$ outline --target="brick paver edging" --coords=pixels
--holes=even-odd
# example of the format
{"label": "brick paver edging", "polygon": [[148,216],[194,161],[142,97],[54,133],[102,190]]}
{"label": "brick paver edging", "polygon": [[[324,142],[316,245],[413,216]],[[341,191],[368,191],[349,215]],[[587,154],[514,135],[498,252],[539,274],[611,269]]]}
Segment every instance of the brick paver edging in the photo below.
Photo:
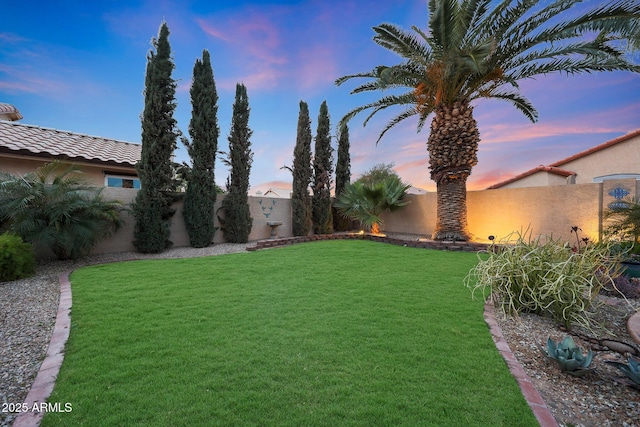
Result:
{"label": "brick paver edging", "polygon": [[539,423],[541,427],[558,427],[558,424],[554,417],[539,393],[535,388],[531,380],[517,360],[507,343],[496,320],[493,302],[490,298],[485,304],[484,309],[484,319],[488,326],[496,347],[501,354],[512,374],[516,379],[524,397]]}
{"label": "brick paver edging", "polygon": [[53,390],[64,356],[64,348],[69,336],[71,319],[70,315],[72,302],[71,288],[69,278],[71,271],[59,275],[60,287],[59,304],[55,323],[45,358],[24,402],[29,410],[18,414],[12,427],[38,427],[45,412],[32,409],[45,403]]}

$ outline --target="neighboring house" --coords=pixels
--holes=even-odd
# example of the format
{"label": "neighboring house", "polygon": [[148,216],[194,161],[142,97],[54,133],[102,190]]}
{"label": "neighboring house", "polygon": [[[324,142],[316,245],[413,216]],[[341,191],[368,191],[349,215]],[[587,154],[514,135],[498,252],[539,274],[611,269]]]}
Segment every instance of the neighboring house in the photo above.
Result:
{"label": "neighboring house", "polygon": [[259,190],[255,192],[254,197],[260,197],[283,198],[290,198],[292,190],[285,188],[278,188],[272,187],[267,190],[263,192]]}
{"label": "neighboring house", "polygon": [[5,119],[18,120],[22,117],[15,107],[13,112],[4,104],[0,104],[0,171],[23,175],[33,171],[47,163],[57,160],[75,164],[82,170],[89,181],[98,186],[129,188],[140,188],[140,183],[134,166],[141,156],[141,145],[137,144],[25,124],[16,123]]}
{"label": "neighboring house", "polygon": [[12,121],[21,120],[23,117],[16,107],[10,104],[4,103],[0,103],[0,120],[5,120]]}
{"label": "neighboring house", "polygon": [[624,135],[559,161],[546,166],[542,165],[509,179],[490,186],[486,189],[534,187],[556,185],[581,184],[599,182],[610,179],[617,179],[634,178],[640,181],[640,128]]}

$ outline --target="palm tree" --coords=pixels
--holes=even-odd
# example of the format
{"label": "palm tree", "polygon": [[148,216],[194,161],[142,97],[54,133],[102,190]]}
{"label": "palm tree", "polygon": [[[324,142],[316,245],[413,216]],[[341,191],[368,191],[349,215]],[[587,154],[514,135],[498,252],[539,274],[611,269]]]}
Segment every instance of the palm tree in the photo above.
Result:
{"label": "palm tree", "polygon": [[413,25],[411,33],[389,23],[373,27],[375,43],[401,56],[403,62],[390,66],[378,66],[368,72],[344,76],[336,80],[337,86],[353,78],[369,78],[367,82],[355,88],[352,93],[400,89],[375,101],[356,108],[345,115],[341,122],[347,122],[360,112],[370,110],[364,125],[377,113],[391,106],[405,106],[404,110],[390,120],[382,131],[377,142],[395,125],[412,116],[418,116],[417,128],[420,132],[430,114],[434,114],[427,144],[431,179],[437,183],[437,222],[433,238],[467,241],[471,236],[467,229],[466,208],[466,181],[477,162],[479,131],[473,115],[473,102],[478,99],[491,98],[507,101],[533,122],[537,121],[538,113],[528,99],[519,92],[518,81],[552,73],[578,74],[587,72],[622,70],[640,72],[640,67],[625,56],[624,42],[632,39],[640,17],[640,3],[636,0],[619,0],[579,6],[580,0],[556,0],[549,2],[531,0],[429,0],[428,5],[430,19],[426,33]]}
{"label": "palm tree", "polygon": [[35,248],[51,250],[60,259],[76,259],[88,255],[93,247],[102,239],[112,234],[121,225],[120,212],[124,209],[119,201],[104,200],[101,194],[104,187],[95,187],[82,178],[77,167],[73,165],[64,165],[59,162],[51,162],[31,173],[18,177],[5,173],[0,173],[0,223],[10,231],[18,235],[26,242],[33,244]]}
{"label": "palm tree", "polygon": [[635,245],[640,244],[640,199],[633,198],[629,200],[621,203],[617,207],[610,209],[605,212],[605,218],[609,220],[606,232],[609,236],[618,239],[632,241]]}
{"label": "palm tree", "polygon": [[371,232],[375,234],[379,233],[382,222],[380,215],[387,210],[394,211],[408,204],[410,202],[403,199],[411,185],[405,184],[396,176],[389,176],[381,181],[374,183],[365,183],[358,180],[352,184],[347,185],[335,202],[334,205],[343,216],[352,219],[359,220],[363,226],[370,228]]}

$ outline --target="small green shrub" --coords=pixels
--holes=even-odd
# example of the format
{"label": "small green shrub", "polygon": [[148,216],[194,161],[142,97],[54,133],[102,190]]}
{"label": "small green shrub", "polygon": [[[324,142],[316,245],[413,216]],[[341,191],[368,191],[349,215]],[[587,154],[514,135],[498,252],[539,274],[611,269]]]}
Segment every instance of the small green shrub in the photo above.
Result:
{"label": "small green shrub", "polygon": [[608,245],[589,243],[578,250],[558,240],[550,238],[525,239],[526,233],[515,233],[515,242],[508,240],[484,255],[479,253],[479,262],[467,275],[465,283],[474,293],[480,289],[485,296],[487,290],[496,297],[503,313],[513,315],[525,312],[543,315],[548,314],[557,322],[568,328],[574,323],[589,328],[588,312],[604,283],[612,280],[610,276],[615,276],[616,260],[611,258]]}
{"label": "small green shrub", "polygon": [[573,376],[581,377],[594,369],[589,367],[593,359],[593,354],[590,349],[586,355],[583,355],[582,351],[575,343],[571,336],[566,336],[563,341],[557,343],[548,337],[546,350],[539,346],[540,349],[545,356],[557,363],[561,371]]}
{"label": "small green shrub", "polygon": [[23,242],[19,236],[13,234],[5,233],[0,236],[0,281],[9,281],[16,280],[28,277],[35,273],[35,256],[31,245]]}

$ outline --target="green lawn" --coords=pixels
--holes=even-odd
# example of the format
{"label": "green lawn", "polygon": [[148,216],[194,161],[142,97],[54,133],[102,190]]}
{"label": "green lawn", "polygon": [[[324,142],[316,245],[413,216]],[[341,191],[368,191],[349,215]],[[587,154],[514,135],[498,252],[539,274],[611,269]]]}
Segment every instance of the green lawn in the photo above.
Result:
{"label": "green lawn", "polygon": [[72,403],[71,413],[46,414],[42,426],[507,426],[536,426],[536,421],[494,345],[482,316],[482,301],[473,301],[462,280],[477,259],[475,254],[415,249],[365,241],[321,241],[262,251],[194,259],[139,261],[82,268],[72,274],[73,307],[71,332],[63,365],[50,402]]}

